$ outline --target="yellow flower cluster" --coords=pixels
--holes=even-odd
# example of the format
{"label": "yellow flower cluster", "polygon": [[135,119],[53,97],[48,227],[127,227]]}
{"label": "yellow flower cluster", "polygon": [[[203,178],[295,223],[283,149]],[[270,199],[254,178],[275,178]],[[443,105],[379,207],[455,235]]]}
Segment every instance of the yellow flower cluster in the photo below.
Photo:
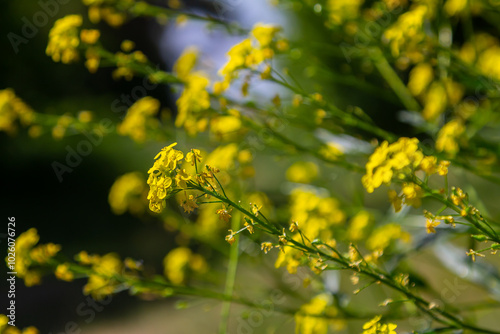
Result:
{"label": "yellow flower cluster", "polygon": [[10,326],[8,325],[9,319],[5,314],[0,314],[0,333],[5,334],[38,334],[40,333],[37,328],[36,328],[32,326],[24,328],[22,331],[16,327],[14,326]]}
{"label": "yellow flower cluster", "polygon": [[223,77],[223,81],[214,83],[214,94],[220,94],[226,90],[232,81],[238,77],[239,70],[246,68],[256,69],[261,64],[267,60],[271,59],[274,55],[274,48],[283,50],[287,48],[287,43],[283,40],[273,42],[277,34],[282,29],[277,26],[258,23],[253,27],[249,38],[245,39],[231,48],[227,54],[229,58],[228,62],[219,70],[219,75]]}
{"label": "yellow flower cluster", "polygon": [[[337,226],[345,222],[346,216],[344,212],[340,209],[340,203],[337,199],[330,197],[321,197],[311,191],[297,189],[292,193],[290,203],[291,220],[299,225],[303,234],[310,240],[319,239],[329,241],[332,237],[332,226]],[[275,264],[276,268],[286,265],[287,269],[290,273],[295,273],[302,260],[302,253],[290,247],[286,252],[280,252]],[[298,241],[302,241],[300,235],[296,234],[293,238]],[[311,263],[312,267],[316,264]]]}
{"label": "yellow flower cluster", "polygon": [[172,148],[178,143],[174,143],[164,148],[155,156],[156,161],[153,166],[148,171],[149,176],[147,182],[150,188],[147,199],[149,200],[149,207],[151,211],[159,213],[166,207],[166,203],[165,199],[170,195],[174,187],[174,179],[179,184],[183,175],[175,176],[177,166],[180,165],[184,156],[182,152]]}
{"label": "yellow flower cluster", "polygon": [[[61,246],[50,243],[42,245],[34,246],[39,242],[39,237],[36,228],[32,228],[21,234],[16,240],[16,256],[15,271],[17,272],[17,276],[24,279],[26,286],[32,286],[41,283],[41,273],[37,270],[32,268],[38,265],[46,263],[59,252]],[[8,256],[5,261],[8,262]]]}
{"label": "yellow flower cluster", "polygon": [[95,73],[99,67],[100,61],[100,55],[97,48],[94,46],[97,42],[100,36],[100,31],[95,29],[83,29],[80,34],[80,38],[81,42],[88,46],[86,50],[85,55],[86,59],[85,64],[90,73]]}
{"label": "yellow flower cluster", "polygon": [[0,131],[4,131],[10,134],[14,133],[17,129],[16,121],[19,120],[22,125],[25,126],[31,125],[35,117],[34,111],[19,98],[15,94],[13,90],[8,88],[9,89],[0,90]]}
{"label": "yellow flower cluster", "polygon": [[109,192],[108,201],[112,210],[115,214],[120,215],[128,211],[133,214],[139,214],[143,213],[145,208],[144,203],[144,199],[147,187],[146,188],[146,183],[141,173],[135,172],[131,172],[123,175],[116,179]]}
{"label": "yellow flower cluster", "polygon": [[152,97],[147,96],[140,99],[133,104],[128,110],[125,118],[117,127],[118,134],[125,136],[130,136],[135,141],[141,143],[147,139],[147,130],[158,128],[159,124],[158,120],[155,117],[160,109],[160,102]]}
{"label": "yellow flower cluster", "polygon": [[365,231],[373,221],[373,215],[368,212],[363,210],[357,213],[349,222],[349,226],[347,231],[348,239],[351,241],[356,241],[363,240],[366,234]]}
{"label": "yellow flower cluster", "polygon": [[80,44],[78,28],[82,25],[82,17],[79,15],[68,15],[56,21],[49,33],[49,41],[46,50],[46,54],[52,57],[53,61],[58,62],[60,61],[67,64],[72,62],[78,60],[78,53],[77,48]]}
{"label": "yellow flower cluster", "polygon": [[[110,26],[115,27],[121,26],[126,20],[126,15],[117,11],[115,5],[114,7],[112,1],[94,0],[83,0],[84,5],[89,6],[88,15],[91,22],[95,24],[100,22],[102,20],[106,21]],[[121,1],[121,6],[128,4],[131,4],[135,1]],[[102,5],[106,3],[106,7]]]}
{"label": "yellow flower cluster", "polygon": [[210,96],[206,89],[210,83],[208,78],[203,72],[199,71],[193,72],[193,69],[196,64],[197,58],[197,50],[193,48],[187,48],[174,65],[174,72],[184,83],[184,89],[177,101],[178,113],[175,124],[178,127],[184,126],[188,133],[193,135],[200,131],[204,131],[207,125],[207,121],[202,117],[200,118],[202,112],[210,108]]}
{"label": "yellow flower cluster", "polygon": [[[437,162],[436,158],[432,156],[424,156],[418,146],[419,141],[415,138],[402,137],[397,142],[390,144],[386,141],[376,148],[366,165],[366,173],[362,178],[363,185],[370,194],[383,184],[389,185],[393,177],[395,176],[402,180],[411,175],[418,170],[422,170],[429,175],[437,173],[441,175],[446,175],[449,162],[445,161]],[[407,188],[403,190],[409,200],[415,193],[419,191],[416,186],[408,183]]]}
{"label": "yellow flower cluster", "polygon": [[334,317],[339,313],[336,307],[332,305],[332,297],[328,294],[324,293],[316,296],[308,303],[301,306],[300,310],[295,315],[296,329],[296,333],[309,334],[327,334],[330,324],[336,330],[340,330],[345,327],[345,322],[342,320],[334,320],[325,318],[324,316],[329,317]]}
{"label": "yellow flower cluster", "polygon": [[286,177],[289,181],[299,183],[303,183],[307,184],[312,182],[313,180],[317,178],[318,174],[318,167],[315,163],[311,162],[303,161],[298,161],[289,167],[286,172]]}
{"label": "yellow flower cluster", "polygon": [[[90,294],[94,299],[99,300],[110,294],[114,293],[115,290],[119,283],[115,276],[123,273],[124,266],[119,257],[113,253],[109,253],[103,256],[94,255],[90,255],[86,252],[82,251],[74,258],[83,265],[90,265],[92,269],[92,273],[89,275],[87,284],[84,286],[83,291],[86,295]],[[67,275],[64,271],[66,271],[65,268],[57,268],[56,271],[59,271],[58,275],[62,274]]]}
{"label": "yellow flower cluster", "polygon": [[464,134],[466,129],[463,123],[460,119],[454,119],[449,122],[442,127],[438,134],[437,140],[435,145],[438,152],[445,152],[451,156],[456,155],[460,149],[459,143],[461,138]]}
{"label": "yellow flower cluster", "polygon": [[376,317],[369,321],[363,325],[363,330],[362,334],[396,334],[398,333],[394,330],[397,328],[397,325],[391,323],[385,324],[380,324],[381,316],[376,316]]}
{"label": "yellow flower cluster", "polygon": [[364,0],[327,0],[327,7],[329,14],[329,22],[335,25],[340,25],[346,21],[354,19],[359,16],[359,10],[361,5],[363,4]]}
{"label": "yellow flower cluster", "polygon": [[64,264],[60,264],[56,267],[55,274],[56,278],[66,281],[72,281],[74,277],[73,273],[70,269],[70,267],[69,263],[62,263]]}
{"label": "yellow flower cluster", "polygon": [[[116,80],[123,78],[128,81],[132,80],[134,75],[133,65],[137,64],[146,64],[148,61],[148,59],[144,53],[139,50],[137,50],[129,54],[121,52],[117,52],[115,55],[115,59],[117,67],[112,73],[112,77]],[[100,56],[92,47],[87,50],[87,58],[89,62],[94,58]]]}
{"label": "yellow flower cluster", "polygon": [[399,239],[405,242],[409,242],[411,237],[409,233],[402,230],[400,224],[391,223],[381,226],[374,230],[367,240],[366,245],[367,249],[374,251],[382,251],[391,245],[392,242]]}
{"label": "yellow flower cluster", "polygon": [[444,79],[440,81],[434,81],[434,71],[431,65],[427,63],[419,63],[410,71],[409,78],[408,87],[411,93],[422,101],[424,105],[424,109],[422,111],[422,116],[427,120],[434,120],[445,111],[446,107],[449,106],[454,107],[462,99],[464,92],[464,87],[458,83],[449,78]]}
{"label": "yellow flower cluster", "polygon": [[213,117],[210,121],[210,133],[214,135],[215,139],[222,141],[228,141],[233,140],[239,137],[242,133],[242,122],[238,110],[234,109],[229,109],[228,112],[231,115],[223,116],[217,116]]}
{"label": "yellow flower cluster", "polygon": [[427,37],[427,36],[423,29],[424,21],[429,14],[429,8],[422,4],[418,4],[405,13],[398,17],[397,21],[386,30],[383,36],[389,43],[393,56],[398,57],[403,54],[416,63],[423,59],[421,44]]}
{"label": "yellow flower cluster", "polygon": [[173,283],[179,285],[184,283],[186,275],[188,269],[198,273],[202,273],[207,272],[208,266],[205,260],[201,255],[193,253],[188,247],[179,247],[170,251],[165,257],[163,261],[164,265],[164,275]]}

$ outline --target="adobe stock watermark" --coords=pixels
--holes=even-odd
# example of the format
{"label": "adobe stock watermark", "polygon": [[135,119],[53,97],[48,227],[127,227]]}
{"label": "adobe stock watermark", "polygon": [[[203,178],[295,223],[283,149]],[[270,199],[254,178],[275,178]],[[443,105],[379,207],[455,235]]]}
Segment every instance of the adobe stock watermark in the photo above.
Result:
{"label": "adobe stock watermark", "polygon": [[82,139],[77,143],[75,147],[68,145],[65,148],[67,152],[64,163],[57,161],[53,161],[51,165],[59,182],[63,182],[63,175],[66,173],[72,173],[74,169],[82,163],[84,157],[90,155],[95,147],[99,146],[102,142],[105,135],[111,132],[116,128],[114,124],[110,119],[104,118],[99,123],[99,127],[88,132],[84,131],[81,132],[86,139]]}
{"label": "adobe stock watermark", "polygon": [[18,54],[20,46],[23,44],[28,44],[29,40],[33,39],[38,33],[40,28],[45,26],[50,22],[49,17],[52,18],[58,13],[61,5],[64,5],[70,2],[70,0],[39,0],[38,4],[41,9],[33,14],[31,20],[24,15],[21,19],[23,24],[21,28],[20,34],[10,31],[12,32],[7,33],[7,37],[13,49],[15,54]]}
{"label": "adobe stock watermark", "polygon": [[[75,312],[80,317],[85,317],[84,322],[87,324],[91,323],[96,317],[96,313],[104,310],[104,306],[110,304],[113,296],[109,295],[102,299],[98,301],[89,296],[82,302],[77,306]],[[64,326],[64,331],[55,333],[54,334],[79,334],[83,331],[80,326],[77,322],[73,321],[68,321]],[[53,334],[52,331],[48,334]]]}

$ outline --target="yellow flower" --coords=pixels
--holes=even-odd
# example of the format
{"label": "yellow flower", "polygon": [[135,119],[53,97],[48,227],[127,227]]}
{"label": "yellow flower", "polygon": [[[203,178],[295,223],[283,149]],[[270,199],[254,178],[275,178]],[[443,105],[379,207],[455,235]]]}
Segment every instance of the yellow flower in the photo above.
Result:
{"label": "yellow flower", "polygon": [[338,144],[330,142],[320,148],[318,152],[321,156],[328,160],[338,160],[343,154],[342,149]]}
{"label": "yellow flower", "polygon": [[430,219],[427,219],[426,222],[426,227],[427,233],[436,233],[435,227],[436,227],[441,224],[440,223],[439,221],[435,221]]}
{"label": "yellow flower", "polygon": [[74,277],[73,273],[70,270],[70,266],[68,263],[64,263],[57,266],[55,273],[55,275],[58,279],[66,281],[72,281]]}
{"label": "yellow flower", "polygon": [[427,156],[423,158],[420,165],[420,169],[421,169],[426,173],[430,175],[436,173],[437,169],[437,158],[434,156]]}
{"label": "yellow flower", "polygon": [[342,25],[345,21],[350,20],[357,18],[359,14],[359,10],[364,1],[365,0],[327,0],[327,8],[329,12],[329,22],[335,25]]}
{"label": "yellow flower", "polygon": [[453,16],[458,14],[467,8],[467,0],[447,0],[444,6],[444,8],[448,15]]}
{"label": "yellow flower", "polygon": [[181,205],[186,213],[190,213],[195,210],[194,209],[198,208],[198,206],[195,200],[193,195],[188,195],[185,200],[183,200]]}
{"label": "yellow flower", "polygon": [[465,132],[465,126],[461,120],[456,119],[450,121],[442,127],[438,134],[438,137],[436,141],[436,150],[439,152],[445,152],[453,156],[459,151],[459,140]]}
{"label": "yellow flower", "polygon": [[259,43],[262,48],[270,45],[277,32],[278,32],[282,29],[281,28],[277,26],[268,24],[256,23],[258,24],[255,24],[251,32],[251,34]]}
{"label": "yellow flower", "polygon": [[197,63],[198,51],[195,47],[190,47],[183,51],[183,52],[176,62],[173,67],[173,72],[182,80],[187,80],[193,69]]}
{"label": "yellow flower", "polygon": [[80,27],[82,23],[82,17],[79,15],[68,15],[56,21],[49,33],[49,41],[46,50],[46,54],[52,57],[53,61],[57,62],[70,63],[78,59],[77,47],[79,46],[80,41],[78,37],[78,27]]}
{"label": "yellow flower", "polygon": [[418,147],[418,139],[412,138],[413,139],[402,137],[397,142],[390,145],[385,141],[378,147],[370,157],[366,167],[367,173],[362,178],[363,185],[370,194],[383,184],[389,184],[395,172],[404,174],[408,173],[413,169],[419,166],[424,156]]}
{"label": "yellow flower", "polygon": [[120,215],[124,213],[128,210],[133,214],[139,214],[145,211],[144,200],[143,195],[146,190],[146,183],[141,173],[135,172],[131,172],[123,175],[116,179],[111,188],[108,197],[108,201],[114,214]]}
{"label": "yellow flower", "polygon": [[95,29],[83,29],[80,33],[80,38],[83,43],[90,44],[90,45],[95,44],[98,40],[100,36],[100,31]]}
{"label": "yellow flower", "polygon": [[232,216],[231,217],[230,212],[233,210],[231,209],[227,210],[224,205],[222,208],[223,209],[218,209],[216,212],[217,215],[218,213],[220,221],[221,220],[223,220],[227,223]]}
{"label": "yellow flower", "polygon": [[147,182],[150,187],[147,199],[149,200],[149,207],[152,212],[160,213],[166,206],[165,200],[172,190],[173,179],[176,168],[180,163],[183,158],[183,153],[172,148],[178,143],[174,143],[163,148],[155,157],[156,160],[153,166],[148,171],[149,176]]}
{"label": "yellow flower", "polygon": [[373,216],[369,212],[365,211],[360,211],[350,220],[348,229],[347,233],[349,240],[353,241],[362,240],[365,236],[365,229],[369,226],[373,219]]}
{"label": "yellow flower", "polygon": [[194,166],[196,162],[201,162],[202,160],[202,158],[200,150],[196,149],[192,149],[189,153],[186,154],[185,161],[189,163],[193,166]]}
{"label": "yellow flower", "polygon": [[174,65],[173,71],[184,83],[184,89],[176,103],[178,108],[178,114],[175,123],[177,127],[183,126],[189,134],[193,135],[204,128],[200,122],[203,118],[202,112],[210,108],[210,97],[206,89],[209,84],[209,78],[202,72],[192,72],[196,64],[198,51],[195,48],[191,47],[185,50]]}
{"label": "yellow flower", "polygon": [[332,297],[326,293],[315,296],[309,303],[302,305],[299,311],[295,315],[296,329],[296,333],[311,334],[324,334],[328,333],[328,329],[331,323],[336,330],[341,330],[345,325],[343,320],[336,320],[328,319],[328,317],[336,317],[339,311],[332,304]]}
{"label": "yellow flower", "polygon": [[16,121],[18,120],[24,126],[31,125],[35,117],[34,111],[19,98],[15,94],[15,92],[11,89],[0,90],[0,131],[4,131],[11,134],[15,133],[17,129]]}
{"label": "yellow flower", "polygon": [[447,97],[445,87],[439,82],[433,82],[426,94],[425,99],[425,104],[422,114],[423,118],[430,121],[435,120],[438,116],[442,114],[446,107],[447,103]]}
{"label": "yellow flower", "polygon": [[243,150],[238,153],[238,162],[242,164],[248,164],[252,162],[253,158],[252,154],[250,150]]}
{"label": "yellow flower", "polygon": [[273,244],[269,242],[264,242],[262,243],[261,244],[261,251],[262,249],[265,253],[266,254],[273,248]]}
{"label": "yellow flower", "polygon": [[154,129],[159,126],[159,122],[155,117],[160,109],[160,102],[152,97],[147,96],[140,99],[133,104],[128,110],[125,118],[117,127],[117,133],[124,136],[126,135],[131,137],[135,141],[140,143],[146,141],[147,131],[149,129]]}
{"label": "yellow flower", "polygon": [[231,245],[236,241],[234,232],[231,230],[227,230],[231,233],[225,237],[225,240]]}
{"label": "yellow flower", "polygon": [[401,226],[395,223],[391,223],[379,227],[373,231],[369,237],[366,242],[366,247],[370,250],[383,250],[390,246],[393,241],[400,239],[405,242],[408,242],[410,239],[410,235],[406,232],[401,230]]}
{"label": "yellow flower", "polygon": [[[274,52],[271,47],[277,33],[282,29],[277,26],[256,23],[250,33],[250,37],[233,46],[227,53],[229,59],[225,65],[218,72],[223,78],[223,82],[217,82],[214,86],[214,93],[219,94],[226,90],[232,81],[237,78],[240,70],[246,68],[257,69],[258,66],[274,56]],[[267,74],[262,75],[265,77],[269,74],[270,68],[265,67]]]}
{"label": "yellow flower", "polygon": [[362,334],[398,334],[395,330],[398,326],[392,323],[384,324],[379,323],[381,319],[381,316],[376,316],[376,317],[369,321],[363,325],[363,330]]}
{"label": "yellow flower", "polygon": [[32,249],[29,254],[30,258],[40,264],[46,263],[47,261],[58,253],[62,246],[51,243],[49,243],[44,245],[40,245]]}
{"label": "yellow flower", "polygon": [[[32,228],[27,231],[20,234],[16,240],[16,252],[15,271],[18,277],[23,278],[26,286],[32,286],[41,283],[41,275],[39,271],[30,269],[31,264],[42,264],[47,262],[51,258],[56,255],[60,248],[60,246],[51,243],[35,247],[39,240],[38,234],[36,228]],[[8,256],[5,260],[8,266]]]}
{"label": "yellow flower", "polygon": [[429,15],[429,10],[427,6],[420,4],[415,6],[410,10],[399,16],[396,22],[387,29],[384,33],[384,38],[389,41],[393,56],[398,57],[403,52],[415,46],[416,46],[426,38],[426,34],[423,30],[424,19]]}
{"label": "yellow flower", "polygon": [[315,163],[303,161],[300,161],[295,163],[287,169],[286,173],[286,177],[289,181],[299,183],[305,183],[307,184],[312,182],[318,175],[318,167]]}
{"label": "yellow flower", "polygon": [[187,173],[185,169],[178,169],[175,177],[176,185],[181,188],[186,189],[187,187],[187,182],[193,179],[191,175]]}
{"label": "yellow flower", "polygon": [[101,257],[96,258],[92,265],[93,272],[89,277],[87,284],[84,286],[83,290],[85,295],[91,294],[93,298],[99,300],[108,295],[112,294],[120,283],[116,280],[114,276],[121,274],[123,269],[123,265],[118,256],[112,252]]}
{"label": "yellow flower", "polygon": [[98,262],[100,258],[98,255],[89,255],[86,251],[82,251],[76,255],[75,256],[75,260],[79,262],[84,265],[90,265]]}
{"label": "yellow flower", "polygon": [[185,282],[187,270],[190,269],[196,272],[202,273],[207,270],[207,264],[204,258],[197,254],[192,253],[191,249],[184,247],[179,247],[170,251],[165,257],[163,261],[164,267],[164,275],[173,283],[179,285]]}
{"label": "yellow flower", "polygon": [[193,127],[192,125],[200,113],[210,107],[210,97],[206,89],[209,84],[208,78],[200,72],[196,72],[189,75],[185,80],[185,88],[176,103],[178,108],[178,113],[175,124],[178,127],[184,126],[189,133],[194,134],[197,132],[196,127]]}
{"label": "yellow flower", "polygon": [[402,187],[403,196],[403,200],[405,204],[414,206],[415,207],[419,207],[421,204],[421,198],[423,194],[421,187],[411,182],[409,183],[404,183]]}
{"label": "yellow flower", "polygon": [[433,69],[431,65],[427,63],[420,63],[411,70],[409,77],[408,87],[410,91],[413,95],[417,96],[423,93],[428,86],[432,81],[434,77]]}
{"label": "yellow flower", "polygon": [[37,328],[33,326],[29,326],[31,327],[24,328],[22,332],[22,334],[39,334],[39,332]]}
{"label": "yellow flower", "polygon": [[242,123],[239,116],[234,116],[230,115],[228,116],[220,116],[212,118],[210,122],[210,132],[213,133],[218,140],[229,140],[236,137],[240,133],[239,131],[242,127]]}
{"label": "yellow flower", "polygon": [[477,68],[479,68],[483,74],[484,74],[495,79],[500,79],[500,70],[498,66],[500,59],[500,46],[497,45],[486,48],[484,52],[482,52],[478,58],[477,64]]}
{"label": "yellow flower", "polygon": [[125,51],[123,52],[128,52],[132,51],[135,47],[135,43],[133,41],[129,40],[123,40],[121,44],[120,45],[121,50]]}
{"label": "yellow flower", "polygon": [[402,197],[398,195],[396,191],[391,189],[388,193],[389,200],[393,206],[395,211],[395,212],[399,212],[401,210],[402,206],[402,201],[403,201]]}
{"label": "yellow flower", "polygon": [[238,146],[235,142],[230,144],[218,147],[207,156],[205,164],[218,169],[226,171],[234,167],[234,163],[238,153]]}
{"label": "yellow flower", "polygon": [[85,64],[86,68],[88,69],[90,73],[95,73],[97,70],[99,66],[100,62],[100,57],[99,53],[94,49],[96,48],[88,48],[86,51],[85,55],[86,59]]}

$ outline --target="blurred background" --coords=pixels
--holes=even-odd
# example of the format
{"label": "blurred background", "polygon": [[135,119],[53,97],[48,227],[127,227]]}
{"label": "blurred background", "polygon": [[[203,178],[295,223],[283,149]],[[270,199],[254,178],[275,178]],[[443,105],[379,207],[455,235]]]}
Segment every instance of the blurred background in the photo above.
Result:
{"label": "blurred background", "polygon": [[[17,236],[31,227],[37,227],[42,243],[52,242],[62,245],[63,253],[69,257],[83,250],[99,254],[113,252],[149,263],[151,271],[161,273],[163,258],[180,240],[162,221],[151,215],[114,214],[108,203],[109,190],[118,176],[140,170],[145,176],[157,152],[175,140],[184,151],[201,143],[206,144],[206,137],[188,138],[180,131],[170,133],[167,141],[138,144],[129,138],[112,134],[104,138],[81,163],[59,180],[53,168],[53,162],[65,162],[70,147],[74,149],[85,136],[75,131],[56,141],[48,132],[33,140],[23,129],[13,136],[0,131],[1,210],[6,227],[6,217],[15,216]],[[79,13],[86,19],[87,7],[75,0],[59,5],[55,14],[14,49],[7,35],[13,33],[22,36],[26,20],[33,22],[33,15],[44,9],[38,2],[19,0],[4,2],[4,10],[0,11],[0,25],[3,36],[0,40],[0,89],[13,88],[17,95],[39,113],[58,115],[92,109],[96,119],[107,118],[118,124],[124,115],[113,107],[118,99],[126,108],[133,102],[123,102],[122,96],[143,85],[143,78],[113,81],[111,68],[101,68],[93,75],[80,63],[69,65],[53,62],[45,53],[49,31],[55,20],[69,14]],[[188,11],[237,22],[249,30],[256,22],[273,23],[283,26],[287,35],[304,40],[311,38],[309,53],[295,56],[293,63],[284,63],[290,70],[303,74],[304,86],[312,83],[306,79],[314,77],[316,87],[343,109],[354,110],[353,101],[383,128],[401,136],[418,135],[422,142],[430,141],[428,134],[415,129],[409,121],[404,121],[405,109],[381,78],[374,74],[373,64],[363,60],[345,63],[342,56],[321,52],[321,42],[341,43],[332,36],[324,34],[323,23],[312,11],[283,10],[264,0],[218,0],[214,1],[183,1]],[[88,298],[81,293],[85,281],[62,282],[49,275],[41,285],[28,288],[18,279],[16,295],[17,326],[21,328],[34,325],[43,333],[71,333],[66,326],[73,321],[86,333],[98,334],[119,333],[215,333],[219,325],[221,303],[216,301],[188,301],[184,298],[172,298],[165,301],[141,300],[124,292],[116,294],[108,304],[96,308],[95,319],[87,322],[91,313],[82,316],[77,310]],[[212,75],[224,64],[227,50],[244,37],[231,35],[218,28],[209,30],[203,22],[195,21],[179,24],[174,21],[161,25],[153,19],[135,18],[118,28],[112,28],[104,23],[97,24],[102,40],[110,49],[117,50],[124,39],[132,40],[159,68],[169,71],[185,47],[196,45],[203,56],[201,66]],[[424,248],[436,238],[425,233],[423,217],[408,207],[404,213],[406,228],[422,248],[412,255],[408,269],[419,279],[419,272],[430,273],[430,285],[439,290],[454,282],[452,277],[480,276],[482,272],[464,265],[462,249],[454,253],[449,250],[458,245],[468,249],[468,240],[459,239],[437,243],[437,248]],[[311,289],[291,289],[297,282],[284,269],[274,270],[275,256],[263,257],[255,242],[242,238],[242,253],[245,263],[237,273],[244,278],[236,287],[252,300],[269,300],[273,289],[289,292],[290,300],[273,302],[274,306],[300,305],[311,298]],[[275,151],[265,149],[255,160],[256,177],[254,188],[265,192],[276,206],[285,203],[294,184],[285,180],[285,172],[291,162],[303,159],[300,154],[290,157],[274,156]],[[318,186],[333,190],[346,202],[355,202],[387,213],[387,221],[402,221],[403,215],[393,215],[384,193],[365,199],[358,176],[334,167],[327,167],[327,182]],[[499,216],[498,189],[490,189],[490,183],[458,169],[450,179],[450,184],[463,182],[471,185],[467,190],[476,199],[480,198],[492,217]],[[461,303],[466,304],[488,296],[496,302],[500,294],[498,286],[492,283],[487,291],[471,285],[459,291]],[[270,332],[285,333],[294,331],[293,317],[274,312],[263,320]],[[176,95],[165,86],[160,85],[146,93],[158,99],[174,119]],[[241,333],[261,332],[247,323],[252,311],[234,305],[232,312],[243,315],[231,319],[230,327]],[[207,258],[213,271],[223,277],[228,264],[212,249],[197,244],[197,251]],[[352,288],[347,275],[328,272],[324,275],[325,283],[331,292]],[[371,146],[354,138],[338,136],[335,140],[342,143],[346,151],[370,152]],[[386,291],[381,288],[371,295],[349,297],[369,309],[374,307]],[[263,83],[254,85],[253,96],[270,100],[280,89],[272,85]],[[495,324],[495,314],[485,310],[484,327]],[[2,283],[0,307],[5,310],[8,301],[4,296],[7,285]],[[331,134],[321,132],[317,136],[325,142],[332,140]],[[362,321],[354,320],[346,331],[361,327]],[[171,206],[174,213],[186,221],[178,207]],[[301,132],[296,129],[290,135],[301,139]],[[5,270],[1,270],[0,279],[5,282]],[[498,275],[490,266],[485,271]],[[239,97],[237,90],[227,92]],[[372,85],[359,85],[368,80]],[[299,283],[309,275],[304,273]],[[258,287],[267,285],[263,292]],[[277,212],[279,218],[287,215]]]}

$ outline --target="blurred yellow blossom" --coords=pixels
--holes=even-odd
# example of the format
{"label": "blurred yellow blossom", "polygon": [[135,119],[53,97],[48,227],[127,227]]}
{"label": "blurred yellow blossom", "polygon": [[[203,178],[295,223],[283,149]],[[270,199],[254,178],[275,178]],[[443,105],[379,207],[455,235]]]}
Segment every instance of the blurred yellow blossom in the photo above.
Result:
{"label": "blurred yellow blossom", "polygon": [[82,23],[82,17],[79,15],[68,15],[56,21],[49,33],[49,41],[46,50],[46,54],[52,57],[53,61],[58,62],[69,63],[78,60],[78,53],[77,48],[79,45],[80,41],[78,37],[78,27],[80,27]]}
{"label": "blurred yellow blossom", "polygon": [[139,214],[144,212],[145,204],[144,204],[146,189],[147,189],[145,180],[141,173],[136,172],[128,173],[121,176],[116,179],[111,188],[108,197],[108,201],[114,214],[120,215],[124,213],[128,210],[133,214]]}
{"label": "blurred yellow blossom", "polygon": [[195,254],[187,247],[179,247],[170,251],[165,257],[163,261],[164,267],[164,275],[174,284],[179,285],[185,282],[186,276],[188,269],[201,273],[205,272],[208,268],[206,261],[201,255]]}
{"label": "blurred yellow blossom", "polygon": [[344,320],[328,319],[334,317],[338,314],[338,310],[332,304],[332,298],[329,294],[326,293],[315,296],[309,303],[302,305],[299,311],[295,315],[296,329],[296,333],[309,334],[327,334],[330,325],[336,330],[341,330],[345,325]]}
{"label": "blurred yellow blossom", "polygon": [[328,0],[326,7],[329,13],[329,22],[335,25],[342,25],[345,21],[354,19],[358,17],[360,8],[364,2],[364,0]]}
{"label": "blurred yellow blossom", "polygon": [[159,111],[160,105],[159,101],[151,97],[147,96],[140,99],[133,104],[128,110],[125,118],[117,127],[118,134],[125,136],[130,136],[135,142],[144,142],[147,137],[147,129],[156,129],[159,125],[159,122],[155,117]]}
{"label": "blurred yellow blossom", "polygon": [[72,281],[74,277],[73,273],[71,272],[69,263],[62,263],[64,264],[60,264],[56,267],[55,274],[55,275],[58,279],[66,281]]}
{"label": "blurred yellow blossom", "polygon": [[318,174],[318,167],[315,163],[311,162],[303,161],[298,161],[293,164],[287,169],[286,173],[286,177],[289,181],[299,183],[306,183],[304,184],[310,183],[317,178]]}
{"label": "blurred yellow blossom", "polygon": [[439,152],[445,152],[453,156],[459,151],[460,147],[459,145],[460,139],[465,132],[465,127],[462,121],[458,119],[450,121],[442,127],[438,134],[438,137],[436,141],[436,150]]}
{"label": "blurred yellow blossom", "polygon": [[0,131],[4,131],[10,134],[16,133],[17,127],[16,121],[18,121],[24,126],[28,126],[34,121],[35,117],[34,111],[25,103],[18,97],[17,97],[12,89],[11,88],[0,90]]}

